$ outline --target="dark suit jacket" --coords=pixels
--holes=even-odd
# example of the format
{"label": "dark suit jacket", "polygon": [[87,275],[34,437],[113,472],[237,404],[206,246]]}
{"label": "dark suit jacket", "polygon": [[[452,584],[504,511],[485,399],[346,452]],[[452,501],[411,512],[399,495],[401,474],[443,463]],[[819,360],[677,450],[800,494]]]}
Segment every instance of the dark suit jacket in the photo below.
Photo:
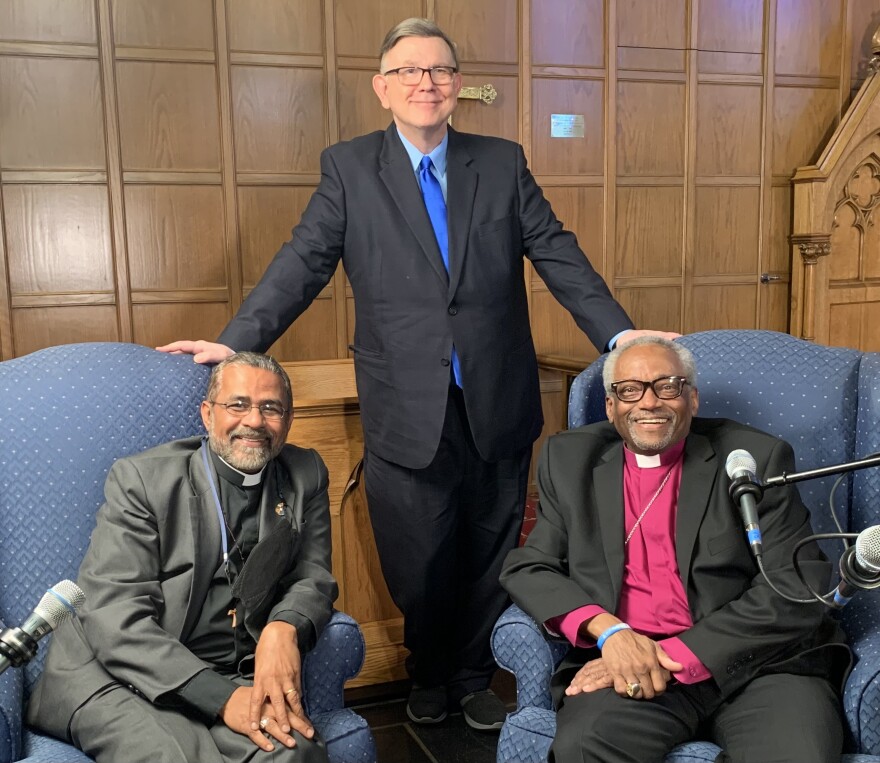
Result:
{"label": "dark suit jacket", "polygon": [[[79,617],[61,625],[53,637],[44,671],[30,699],[27,722],[57,737],[66,739],[70,719],[78,708],[103,687],[118,681],[157,705],[208,665],[182,645],[195,625],[220,558],[221,532],[212,492],[199,451],[200,437],[172,442],[114,463],[105,486],[106,503],[102,506],[77,580],[87,597]],[[317,637],[328,620],[338,591],[331,573],[331,542],[326,469],[317,452],[287,445],[274,463],[267,466],[260,518],[259,540],[239,578],[257,558],[262,574],[250,581],[242,598],[245,624],[256,640],[265,624],[283,611],[287,621],[312,627]],[[280,494],[287,508],[281,517],[275,511]]]}
{"label": "dark suit jacket", "polygon": [[298,226],[218,340],[236,350],[266,350],[306,308],[332,276],[340,257],[353,289],[356,314],[355,363],[366,447],[382,458],[413,469],[427,466],[436,451],[444,419],[453,342],[460,357],[467,413],[478,451],[488,461],[510,456],[533,442],[543,427],[536,359],[530,330],[522,255],[528,256],[553,293],[598,348],[632,324],[578,246],[575,236],[562,228],[529,171],[521,147],[509,141],[449,131],[447,171],[450,275],[446,273],[412,166],[394,125],[385,130],[330,147],[321,156],[322,179]]}
{"label": "dark suit jacket", "polygon": [[[790,604],[768,587],[750,552],[739,514],[729,498],[725,462],[730,451],[743,447],[755,457],[759,474],[794,472],[793,452],[785,441],[728,420],[694,418],[686,444],[677,511],[675,543],[678,565],[695,625],[677,635],[707,667],[725,697],[760,673],[777,672],[824,675],[838,682],[849,667],[850,656],[839,627],[821,604]],[[614,428],[605,422],[555,435],[545,445],[538,468],[540,503],[537,521],[524,547],[509,552],[501,579],[513,600],[540,623],[588,604],[597,604],[614,614],[620,598],[624,561],[623,444]],[[764,543],[764,565],[776,587],[801,599],[808,596],[790,563],[794,543],[812,533],[808,513],[793,485],[767,491],[758,508]],[[801,570],[816,590],[827,590],[831,567],[816,544],[810,544],[799,555]],[[588,650],[574,649],[559,668],[568,675],[593,655]]]}

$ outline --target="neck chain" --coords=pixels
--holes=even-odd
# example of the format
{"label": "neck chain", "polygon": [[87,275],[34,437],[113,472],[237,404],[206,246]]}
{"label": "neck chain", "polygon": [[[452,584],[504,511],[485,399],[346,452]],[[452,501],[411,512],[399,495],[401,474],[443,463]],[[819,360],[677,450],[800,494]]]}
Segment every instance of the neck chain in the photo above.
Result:
{"label": "neck chain", "polygon": [[651,498],[639,516],[626,538],[624,545],[626,547],[648,511],[651,507],[662,491],[670,478],[674,465],[670,467],[660,485]]}

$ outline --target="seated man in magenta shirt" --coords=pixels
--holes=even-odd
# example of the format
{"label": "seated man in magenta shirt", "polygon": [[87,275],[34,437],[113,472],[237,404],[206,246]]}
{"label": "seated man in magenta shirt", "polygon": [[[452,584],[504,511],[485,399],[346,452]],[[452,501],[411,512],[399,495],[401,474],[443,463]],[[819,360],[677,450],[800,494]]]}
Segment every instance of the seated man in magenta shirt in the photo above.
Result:
{"label": "seated man in magenta shirt", "polygon": [[[830,763],[840,758],[843,736],[838,692],[851,660],[840,629],[821,604],[795,604],[774,593],[761,575],[728,492],[725,462],[731,450],[746,449],[755,457],[760,475],[795,470],[792,448],[782,440],[728,420],[695,418],[699,404],[695,363],[688,349],[664,339],[650,337],[634,341],[610,353],[603,371],[609,423],[594,424],[549,438],[538,465],[540,500],[536,524],[524,547],[510,551],[500,580],[515,602],[555,635],[562,635],[574,646],[554,674],[552,688],[558,716],[550,763],[659,763],[674,746],[699,737],[722,747],[718,762]],[[790,561],[795,542],[811,534],[809,514],[793,485],[768,491],[759,505],[766,571],[777,587],[799,598],[809,597]],[[801,571],[816,591],[828,588],[831,566],[814,542],[799,555]]]}

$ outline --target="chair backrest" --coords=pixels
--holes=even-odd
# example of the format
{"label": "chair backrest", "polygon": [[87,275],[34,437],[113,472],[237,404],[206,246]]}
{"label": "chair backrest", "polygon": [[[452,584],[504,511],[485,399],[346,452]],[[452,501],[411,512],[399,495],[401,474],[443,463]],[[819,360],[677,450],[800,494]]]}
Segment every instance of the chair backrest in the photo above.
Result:
{"label": "chair backrest", "polygon": [[[678,340],[694,353],[697,366],[701,416],[730,418],[786,439],[795,450],[797,470],[848,462],[880,449],[880,355],[848,349],[826,347],[775,332],[746,330],[720,330],[687,335]],[[845,480],[836,493],[835,506],[840,507],[838,515],[845,528],[857,531],[880,520],[880,474],[868,469]],[[569,426],[574,427],[605,419],[604,390],[601,377],[604,355],[578,376],[570,389]],[[836,477],[798,483],[802,498],[811,509],[814,528],[818,533],[835,529],[827,507],[829,493]]]}
{"label": "chair backrest", "polygon": [[[174,439],[205,433],[199,415],[199,404],[204,396],[210,369],[194,363],[190,356],[170,356],[138,345],[117,343],[87,343],[53,347],[0,364],[0,395],[3,413],[0,431],[0,620],[9,625],[21,624],[48,587],[65,578],[75,579],[93,527],[96,512],[103,501],[103,485],[111,464],[117,459]],[[25,691],[27,695],[42,668],[45,644],[25,670]]]}

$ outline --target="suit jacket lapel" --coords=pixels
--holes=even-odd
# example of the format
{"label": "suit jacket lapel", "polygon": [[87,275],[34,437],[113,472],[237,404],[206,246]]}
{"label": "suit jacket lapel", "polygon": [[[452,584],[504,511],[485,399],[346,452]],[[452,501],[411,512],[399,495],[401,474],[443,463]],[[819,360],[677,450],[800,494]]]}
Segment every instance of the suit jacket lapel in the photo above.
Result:
{"label": "suit jacket lapel", "polygon": [[194,495],[189,499],[188,506],[191,521],[194,565],[192,587],[187,609],[180,634],[181,640],[185,641],[197,621],[215,571],[218,552],[221,548],[221,531],[209,479],[217,481],[213,469],[206,475],[200,447],[190,458],[189,473]]}
{"label": "suit jacket lapel", "polygon": [[420,188],[408,156],[398,136],[396,127],[393,123],[386,131],[379,159],[381,167],[379,175],[399,209],[401,217],[406,221],[419,243],[432,268],[439,278],[444,289],[448,288],[449,277],[444,266],[432,225],[423,201]]}
{"label": "suit jacket lapel", "polygon": [[612,600],[615,604],[619,599],[622,581],[624,561],[624,510],[622,480],[623,470],[623,443],[616,443],[607,450],[598,466],[593,471],[593,482],[596,502],[601,531],[603,548],[612,585]]}
{"label": "suit jacket lapel", "polygon": [[472,158],[462,145],[460,136],[449,127],[449,140],[447,152],[447,199],[449,230],[449,260],[450,264],[449,297],[451,301],[459,285],[467,251],[467,242],[470,229],[478,178],[478,174],[471,166]]}
{"label": "suit jacket lapel", "polygon": [[717,474],[717,457],[708,439],[703,436],[691,433],[687,438],[678,501],[676,519],[676,556],[680,574],[686,593],[688,588],[694,546],[704,516],[708,508],[709,501]]}

